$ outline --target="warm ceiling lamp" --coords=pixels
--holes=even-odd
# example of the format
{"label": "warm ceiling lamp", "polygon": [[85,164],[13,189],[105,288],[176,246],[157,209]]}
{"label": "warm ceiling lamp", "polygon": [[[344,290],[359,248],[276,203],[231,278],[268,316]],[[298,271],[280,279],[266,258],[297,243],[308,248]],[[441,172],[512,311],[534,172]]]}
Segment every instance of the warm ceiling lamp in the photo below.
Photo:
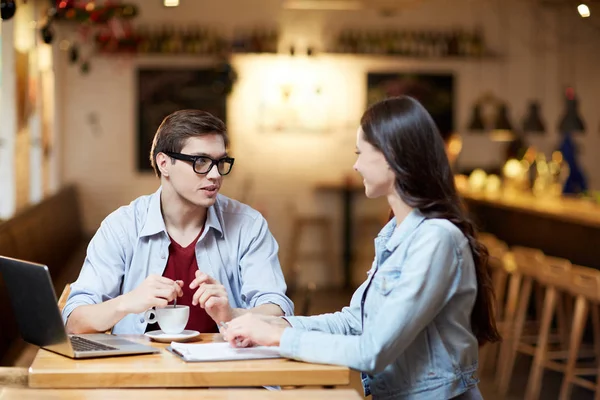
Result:
{"label": "warm ceiling lamp", "polygon": [[577,132],[580,133],[585,131],[585,125],[579,113],[578,108],[578,101],[573,88],[569,86],[565,91],[565,112],[562,118],[559,125],[559,129],[561,133],[573,133]]}
{"label": "warm ceiling lamp", "polygon": [[577,9],[579,13],[582,18],[586,18],[590,16],[591,15],[589,7],[584,3],[581,3],[577,8]]}
{"label": "warm ceiling lamp", "polygon": [[179,6],[179,0],[164,0],[163,3],[165,7],[175,7]]}
{"label": "warm ceiling lamp", "polygon": [[536,101],[531,101],[528,106],[528,110],[523,123],[523,131],[526,133],[545,133],[545,126],[543,121],[541,117],[540,104]]}

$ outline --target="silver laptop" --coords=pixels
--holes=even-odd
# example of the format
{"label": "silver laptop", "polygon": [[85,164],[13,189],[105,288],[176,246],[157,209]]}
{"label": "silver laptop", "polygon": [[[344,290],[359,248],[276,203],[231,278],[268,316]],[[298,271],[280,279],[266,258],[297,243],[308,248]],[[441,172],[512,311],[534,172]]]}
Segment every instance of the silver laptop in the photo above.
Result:
{"label": "silver laptop", "polygon": [[47,266],[15,259],[0,256],[0,274],[4,281],[21,334],[24,340],[53,352],[73,358],[90,358],[121,355],[159,353],[158,349],[121,338],[117,336],[106,334],[92,334],[68,335],[64,326],[49,272]]}

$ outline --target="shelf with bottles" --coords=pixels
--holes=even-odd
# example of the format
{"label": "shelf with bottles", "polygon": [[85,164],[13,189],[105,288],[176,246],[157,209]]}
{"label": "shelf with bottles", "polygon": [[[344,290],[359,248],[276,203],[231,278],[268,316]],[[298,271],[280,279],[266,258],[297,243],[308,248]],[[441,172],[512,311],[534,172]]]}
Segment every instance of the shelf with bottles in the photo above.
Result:
{"label": "shelf with bottles", "polygon": [[496,58],[495,54],[487,48],[481,29],[477,28],[470,31],[459,29],[447,31],[386,30],[372,31],[344,30],[339,33],[328,50],[329,53],[383,56],[441,59],[451,58],[456,59],[479,59]]}
{"label": "shelf with bottles", "polygon": [[142,26],[117,35],[111,31],[100,32],[96,37],[96,50],[102,54],[116,54],[125,53],[145,55],[159,54],[198,55],[217,55],[221,56],[232,53],[276,53],[279,36],[277,29],[252,29],[236,31],[231,37],[227,37],[214,29],[197,26],[183,28],[171,26],[164,26],[160,28],[150,28]]}

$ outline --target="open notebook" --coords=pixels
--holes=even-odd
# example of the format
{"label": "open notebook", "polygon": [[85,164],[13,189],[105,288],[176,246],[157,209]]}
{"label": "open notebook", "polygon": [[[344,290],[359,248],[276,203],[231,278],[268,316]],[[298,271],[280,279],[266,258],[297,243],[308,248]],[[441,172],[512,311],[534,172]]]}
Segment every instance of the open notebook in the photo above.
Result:
{"label": "open notebook", "polygon": [[218,343],[195,344],[191,344],[172,342],[168,350],[179,356],[185,361],[194,362],[223,361],[257,359],[277,358],[281,358],[278,347],[270,347],[260,346],[245,348],[232,348],[229,343],[217,342]]}

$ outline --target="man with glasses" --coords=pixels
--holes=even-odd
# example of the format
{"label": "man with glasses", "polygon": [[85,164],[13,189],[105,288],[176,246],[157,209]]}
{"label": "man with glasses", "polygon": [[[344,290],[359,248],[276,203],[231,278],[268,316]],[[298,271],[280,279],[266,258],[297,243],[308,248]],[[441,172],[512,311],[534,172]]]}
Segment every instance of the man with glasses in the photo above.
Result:
{"label": "man with glasses", "polygon": [[278,258],[278,246],[260,213],[245,205],[219,194],[224,175],[231,171],[235,160],[227,154],[228,138],[224,123],[209,113],[197,110],[180,110],[166,117],[158,129],[151,150],[151,163],[162,184],[154,194],[143,196],[110,214],[103,222],[89,245],[87,256],[78,279],[73,285],[62,315],[70,333],[103,332],[112,328],[115,334],[140,334],[155,328],[144,321],[144,312],[153,307],[164,307],[171,303],[191,306],[187,329],[203,332],[218,332],[218,325],[247,312],[278,316],[293,314],[293,305],[285,294],[286,287]]}

